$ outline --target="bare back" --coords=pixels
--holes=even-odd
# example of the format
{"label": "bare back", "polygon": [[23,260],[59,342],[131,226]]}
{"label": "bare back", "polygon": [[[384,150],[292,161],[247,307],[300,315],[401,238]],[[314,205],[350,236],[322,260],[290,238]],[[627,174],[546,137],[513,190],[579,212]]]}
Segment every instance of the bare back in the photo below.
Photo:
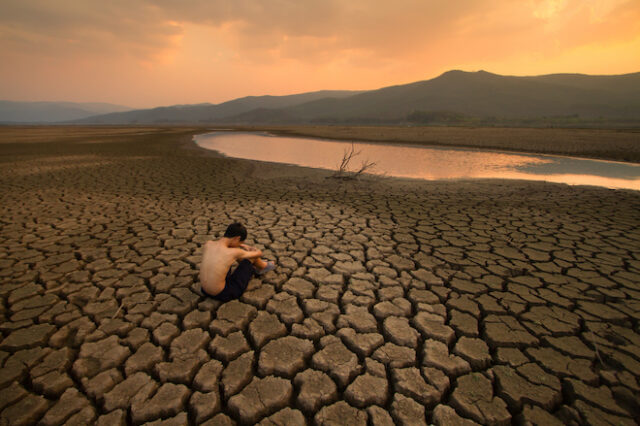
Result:
{"label": "bare back", "polygon": [[220,241],[209,241],[204,245],[200,272],[200,281],[203,290],[212,295],[216,295],[224,289],[226,276],[231,266],[238,258],[239,253],[243,253],[241,249],[228,247]]}

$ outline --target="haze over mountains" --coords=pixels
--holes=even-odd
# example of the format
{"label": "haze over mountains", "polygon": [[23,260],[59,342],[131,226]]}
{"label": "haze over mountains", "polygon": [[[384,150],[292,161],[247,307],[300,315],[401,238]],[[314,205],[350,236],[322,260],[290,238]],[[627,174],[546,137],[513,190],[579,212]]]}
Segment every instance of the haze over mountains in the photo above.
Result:
{"label": "haze over mountains", "polygon": [[579,74],[556,74],[528,77],[503,76],[483,71],[473,72],[449,71],[433,79],[368,91],[324,91],[285,96],[246,97],[215,105],[209,104],[185,105],[103,114],[75,120],[79,124],[234,124],[238,125],[283,124],[455,124],[502,125],[601,125],[640,126],[640,73],[605,76],[594,76]]}
{"label": "haze over mountains", "polygon": [[0,100],[0,123],[10,124],[33,123],[55,123],[55,122],[76,120],[92,116],[114,112],[127,111],[131,110],[131,108],[124,106],[105,103],[85,103],[63,102],[21,102]]}
{"label": "haze over mountains", "polygon": [[338,99],[362,93],[358,91],[327,91],[329,90],[284,96],[252,96],[240,98],[219,104],[180,105],[138,110],[120,113],[114,113],[92,117],[77,121],[83,124],[132,124],[167,123],[171,124],[180,123],[205,123],[228,122],[245,113],[266,110],[272,110],[277,111],[297,105],[303,105],[309,102],[322,99]]}

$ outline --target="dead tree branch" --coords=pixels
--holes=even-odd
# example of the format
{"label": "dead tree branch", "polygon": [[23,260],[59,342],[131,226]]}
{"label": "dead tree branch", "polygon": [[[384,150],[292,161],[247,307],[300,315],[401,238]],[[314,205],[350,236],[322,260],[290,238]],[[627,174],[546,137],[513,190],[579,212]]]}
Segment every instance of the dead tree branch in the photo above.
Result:
{"label": "dead tree branch", "polygon": [[360,168],[354,171],[348,169],[354,158],[360,155],[361,151],[355,151],[355,145],[352,143],[349,149],[345,149],[343,155],[341,162],[336,171],[331,177],[341,179],[355,179],[362,174],[375,167],[376,163],[371,161],[365,160],[362,162]]}

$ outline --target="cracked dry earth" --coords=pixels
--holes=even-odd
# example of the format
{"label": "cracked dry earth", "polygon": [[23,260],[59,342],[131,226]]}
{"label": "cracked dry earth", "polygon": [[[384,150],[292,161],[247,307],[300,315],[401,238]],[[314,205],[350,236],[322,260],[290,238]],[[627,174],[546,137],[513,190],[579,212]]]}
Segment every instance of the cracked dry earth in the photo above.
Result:
{"label": "cracked dry earth", "polygon": [[[13,425],[34,424],[251,424],[440,425],[507,424],[634,425],[639,414],[640,340],[640,193],[517,181],[437,182],[375,181],[334,183],[314,171],[224,158],[190,147],[191,129],[86,129],[44,131],[21,130],[34,139],[14,144],[6,133],[0,148],[0,298],[0,423]],[[241,299],[224,304],[200,296],[197,272],[203,242],[219,236],[231,220],[243,220],[250,232],[249,241],[279,263],[277,270],[253,281]]]}

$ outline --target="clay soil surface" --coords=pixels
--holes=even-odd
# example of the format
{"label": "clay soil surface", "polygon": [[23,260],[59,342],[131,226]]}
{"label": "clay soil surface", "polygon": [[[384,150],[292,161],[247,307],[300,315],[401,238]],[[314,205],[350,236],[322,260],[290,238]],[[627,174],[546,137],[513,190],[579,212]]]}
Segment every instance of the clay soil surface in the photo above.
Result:
{"label": "clay soil surface", "polygon": [[[431,182],[373,178],[357,181],[328,180],[326,171],[224,158],[193,145],[192,136],[203,128],[1,127],[0,140],[0,424],[199,424],[434,424],[438,425],[509,424],[604,424],[635,425],[640,413],[640,192],[532,182],[500,180]],[[220,236],[229,222],[242,220],[249,229],[248,243],[264,249],[265,256],[278,264],[277,270],[253,279],[242,299],[223,304],[200,295],[198,273],[202,243]]]}

